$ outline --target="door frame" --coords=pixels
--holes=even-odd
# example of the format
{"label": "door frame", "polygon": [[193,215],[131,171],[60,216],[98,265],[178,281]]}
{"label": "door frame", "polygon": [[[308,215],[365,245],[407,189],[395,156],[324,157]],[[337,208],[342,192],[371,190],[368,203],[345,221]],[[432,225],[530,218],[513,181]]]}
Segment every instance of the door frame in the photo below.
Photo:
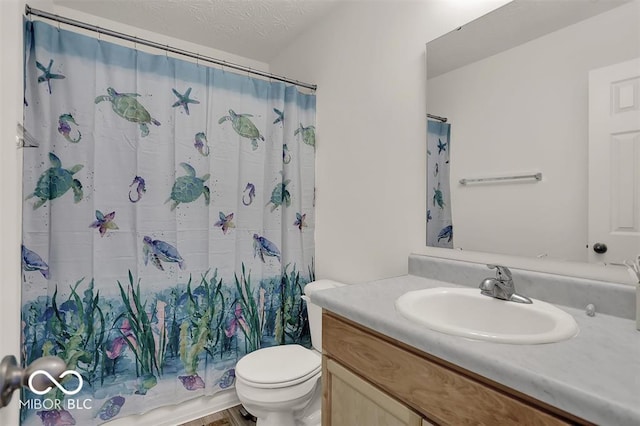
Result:
{"label": "door frame", "polygon": [[[22,89],[23,62],[22,48],[23,44],[22,15],[24,8],[24,0],[1,0],[0,5],[0,45],[0,57],[4,58],[3,65],[0,69],[0,97],[3,101],[0,106],[0,269],[2,273],[0,283],[0,358],[10,355],[20,358],[20,341],[21,271],[20,248],[21,244],[22,172],[22,149],[17,149],[16,132],[17,122],[22,123],[23,98]],[[11,404],[0,411],[0,424],[10,426],[19,425],[18,394],[14,394]]]}

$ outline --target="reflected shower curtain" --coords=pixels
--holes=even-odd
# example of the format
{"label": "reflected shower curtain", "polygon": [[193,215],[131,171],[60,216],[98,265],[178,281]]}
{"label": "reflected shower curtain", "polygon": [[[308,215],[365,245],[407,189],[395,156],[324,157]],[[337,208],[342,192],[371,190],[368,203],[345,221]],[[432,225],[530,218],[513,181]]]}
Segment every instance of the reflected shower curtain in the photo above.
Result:
{"label": "reflected shower curtain", "polygon": [[427,246],[453,248],[453,228],[451,214],[450,189],[450,166],[449,162],[450,156],[450,125],[439,121],[428,120],[427,133],[427,186],[428,190],[427,209]]}
{"label": "reflected shower curtain", "polygon": [[153,55],[59,29],[41,22],[25,23],[25,89],[24,126],[39,146],[24,149],[23,264],[23,364],[45,355],[61,356],[79,376],[68,375],[45,396],[26,388],[21,397],[23,424],[64,425],[91,425],[233,388],[235,376],[234,367],[239,357],[260,347],[289,343],[310,344],[306,310],[299,297],[305,284],[314,279],[314,206],[315,96],[298,92],[296,88],[158,55]]}

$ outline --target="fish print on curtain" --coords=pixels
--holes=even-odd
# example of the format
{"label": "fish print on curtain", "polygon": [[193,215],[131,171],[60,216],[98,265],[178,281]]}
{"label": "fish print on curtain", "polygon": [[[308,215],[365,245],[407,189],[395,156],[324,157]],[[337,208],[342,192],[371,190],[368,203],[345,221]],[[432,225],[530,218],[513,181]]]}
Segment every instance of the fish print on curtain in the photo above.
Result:
{"label": "fish print on curtain", "polygon": [[[143,52],[58,29],[41,22],[25,23],[25,127],[40,145],[24,150],[22,333],[24,365],[43,355],[58,355],[84,378],[79,394],[68,397],[57,387],[42,397],[27,389],[23,393],[22,424],[53,426],[72,424],[91,425],[233,388],[237,359],[261,347],[289,343],[309,344],[307,313],[300,296],[306,283],[314,279],[314,211],[315,95],[300,93],[295,87]],[[79,380],[69,375],[60,382],[67,389],[77,389]],[[76,401],[88,401],[83,410],[77,409]]]}
{"label": "fish print on curtain", "polygon": [[453,227],[451,213],[450,190],[450,125],[439,121],[428,120],[427,133],[427,219],[427,246],[453,248]]}

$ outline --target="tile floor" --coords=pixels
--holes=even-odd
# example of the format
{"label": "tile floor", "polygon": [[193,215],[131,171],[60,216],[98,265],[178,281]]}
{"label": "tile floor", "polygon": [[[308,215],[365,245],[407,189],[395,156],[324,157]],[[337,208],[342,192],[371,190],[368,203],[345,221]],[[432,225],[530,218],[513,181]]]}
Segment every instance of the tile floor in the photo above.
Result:
{"label": "tile floor", "polygon": [[223,411],[198,419],[185,423],[179,426],[255,426],[255,421],[244,419],[240,413],[241,406],[239,405]]}

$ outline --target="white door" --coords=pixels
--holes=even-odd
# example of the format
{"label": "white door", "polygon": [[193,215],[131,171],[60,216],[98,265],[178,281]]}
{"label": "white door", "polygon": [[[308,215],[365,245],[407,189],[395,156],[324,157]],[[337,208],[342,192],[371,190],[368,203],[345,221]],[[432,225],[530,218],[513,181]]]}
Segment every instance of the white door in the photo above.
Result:
{"label": "white door", "polygon": [[589,72],[589,207],[588,254],[590,262],[621,262],[626,259],[630,260],[640,253],[640,58],[595,70]]}

